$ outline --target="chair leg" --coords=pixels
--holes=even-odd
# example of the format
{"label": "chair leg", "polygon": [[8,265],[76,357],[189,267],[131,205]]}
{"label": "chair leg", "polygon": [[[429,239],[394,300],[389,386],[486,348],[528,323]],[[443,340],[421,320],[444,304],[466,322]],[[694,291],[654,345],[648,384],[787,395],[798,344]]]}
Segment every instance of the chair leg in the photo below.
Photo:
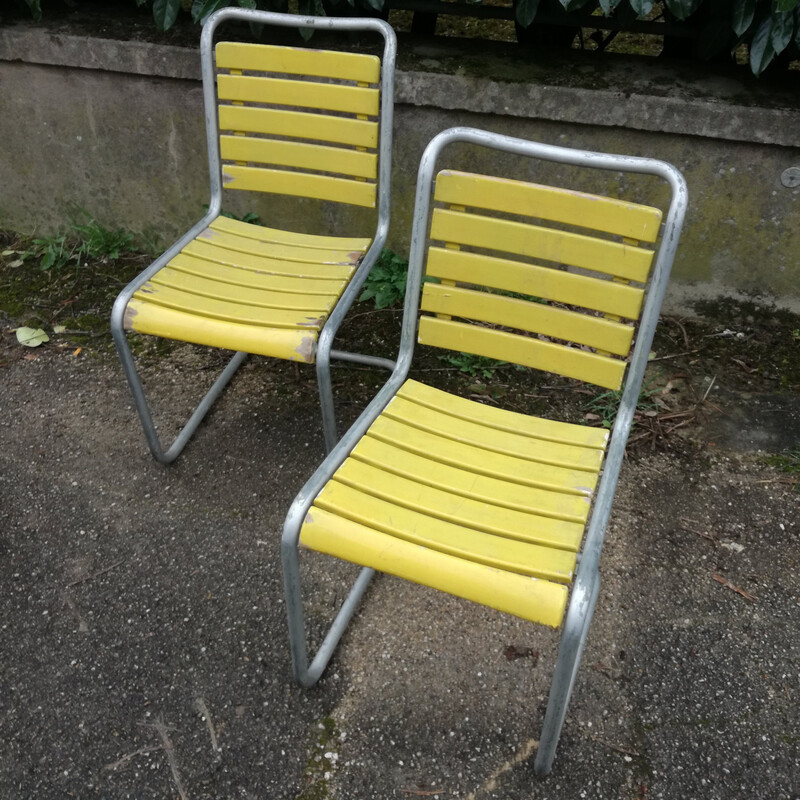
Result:
{"label": "chair leg", "polygon": [[551,770],[562,727],[596,603],[600,584],[600,576],[596,573],[589,587],[582,587],[576,582],[570,603],[560,644],[541,736],[534,767],[535,774],[542,776],[547,775]]}
{"label": "chair leg", "polygon": [[293,674],[297,682],[305,688],[311,687],[319,680],[375,572],[372,568],[362,568],[348,596],[345,600],[309,667],[299,570],[297,545],[287,541],[285,536],[282,545],[282,553],[286,606]]}
{"label": "chair leg", "polygon": [[330,355],[318,353],[316,364],[317,379],[321,410],[325,449],[326,453],[330,453],[337,441],[337,432],[334,401],[330,371]]}
{"label": "chair leg", "polygon": [[248,354],[240,351],[236,353],[199,404],[169,448],[165,450],[161,443],[156,430],[127,338],[124,332],[113,331],[115,342],[134,401],[143,430],[153,457],[162,464],[169,464],[177,458],[201,422]]}

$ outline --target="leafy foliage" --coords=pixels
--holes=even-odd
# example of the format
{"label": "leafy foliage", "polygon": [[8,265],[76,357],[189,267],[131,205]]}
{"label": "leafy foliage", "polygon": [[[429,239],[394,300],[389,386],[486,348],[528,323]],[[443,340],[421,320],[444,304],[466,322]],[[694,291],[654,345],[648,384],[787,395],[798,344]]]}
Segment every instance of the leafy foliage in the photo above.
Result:
{"label": "leafy foliage", "polygon": [[[588,413],[586,418],[592,420],[596,419],[600,426],[610,429],[616,418],[622,396],[622,390],[608,390],[595,397],[586,404],[584,408]],[[658,411],[659,405],[652,399],[660,390],[656,388],[651,388],[650,385],[654,379],[650,379],[640,391],[632,428],[636,423],[636,417],[642,414],[647,415]]]}
{"label": "leafy foliage", "polygon": [[39,259],[39,268],[45,271],[59,272],[71,264],[79,267],[89,259],[102,262],[115,261],[124,253],[135,252],[136,248],[132,246],[133,235],[120,229],[110,230],[104,227],[83,211],[84,222],[73,221],[68,231],[58,233],[53,236],[33,239],[31,248],[20,253],[23,259],[30,257]]}
{"label": "leafy foliage", "polygon": [[475,378],[491,379],[497,371],[506,368],[510,368],[521,371],[527,368],[515,364],[469,353],[461,352],[446,352],[438,355],[439,360],[457,368],[461,372]]}
{"label": "leafy foliage", "polygon": [[385,249],[381,254],[369,274],[365,282],[363,291],[359,297],[359,301],[373,300],[376,309],[386,308],[399,304],[404,298],[408,266],[408,262],[400,256],[389,249]]}
{"label": "leafy foliage", "polygon": [[[749,48],[749,61],[752,72],[758,76],[777,60],[800,57],[800,0],[663,0],[659,4],[653,0],[514,0],[516,23],[523,29],[534,25],[551,23],[554,15],[562,14],[565,25],[591,28],[591,20],[603,16],[612,17],[623,29],[642,19],[649,19],[658,14],[674,24],[687,25],[687,32],[695,34],[694,55],[701,59],[709,59],[745,45]],[[173,26],[182,11],[189,12],[194,22],[201,23],[216,10],[229,6],[284,12],[289,11],[289,0],[129,0],[139,6],[151,6],[156,26],[163,31]],[[327,6],[320,0],[293,0],[292,10],[304,15],[324,15],[329,11],[337,15],[370,14],[385,11],[389,0],[328,0]],[[38,21],[42,15],[41,0],[17,0]]]}

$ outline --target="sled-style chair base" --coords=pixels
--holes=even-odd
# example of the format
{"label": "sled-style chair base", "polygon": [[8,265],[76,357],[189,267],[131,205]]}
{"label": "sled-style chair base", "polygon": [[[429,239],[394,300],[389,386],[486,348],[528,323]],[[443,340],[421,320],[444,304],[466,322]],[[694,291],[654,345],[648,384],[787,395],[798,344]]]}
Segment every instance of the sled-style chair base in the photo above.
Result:
{"label": "sled-style chair base", "polygon": [[[330,376],[330,358],[393,369],[394,361],[332,349],[334,335],[385,244],[389,217],[389,185],[395,44],[392,29],[381,20],[314,18],[227,8],[212,15],[204,25],[201,46],[211,189],[208,214],[121,292],[112,311],[112,332],[151,452],[163,464],[175,459],[248,353],[316,365],[326,447],[330,450],[336,440],[335,409]],[[127,337],[128,333],[144,334],[234,351],[235,355],[171,446],[164,448],[157,433]],[[377,209],[375,227],[365,236],[321,235],[264,227],[221,215],[223,188],[329,201]],[[342,51],[230,42],[213,43],[216,27],[229,19],[283,27],[372,32],[384,38],[383,57]]]}
{"label": "sled-style chair base", "polygon": [[[282,546],[290,642],[295,678],[308,687],[320,677],[374,571],[386,572],[562,631],[561,640],[534,770],[549,773],[600,587],[599,555],[657,319],[683,219],[687,196],[681,174],[663,162],[558,148],[458,127],[436,136],[423,155],[418,181],[400,356],[388,382],[298,495],[285,521]],[[453,395],[408,378],[416,337],[420,343],[516,363],[623,393],[613,431],[526,415]],[[443,149],[455,141],[520,155],[520,173],[542,162],[658,176],[672,189],[672,199],[662,228],[662,209],[563,187],[446,170],[433,174]],[[298,561],[300,546],[363,566],[362,573],[313,661],[308,659]]]}

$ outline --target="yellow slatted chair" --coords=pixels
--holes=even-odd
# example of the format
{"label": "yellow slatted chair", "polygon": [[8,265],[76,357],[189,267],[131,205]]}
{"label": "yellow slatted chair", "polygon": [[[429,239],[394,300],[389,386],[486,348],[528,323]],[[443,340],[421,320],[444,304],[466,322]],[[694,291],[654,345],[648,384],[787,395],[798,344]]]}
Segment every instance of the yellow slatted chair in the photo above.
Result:
{"label": "yellow slatted chair", "polygon": [[[388,229],[394,70],[396,44],[393,31],[383,20],[314,18],[239,9],[224,9],[211,15],[202,29],[201,50],[211,192],[208,214],[120,293],[112,312],[112,332],[152,455],[162,463],[173,462],[248,353],[316,364],[326,445],[329,451],[337,439],[330,369],[330,357],[391,368],[395,362],[331,349],[334,335],[385,244]],[[169,448],[159,441],[125,331],[156,336],[235,351],[233,358]],[[374,227],[357,236],[307,234],[250,224],[221,215],[223,190],[242,190],[329,201],[376,209]],[[383,41],[382,56],[342,51],[221,41],[213,47],[216,28],[230,19],[280,27],[372,32]]]}
{"label": "yellow slatted chair", "polygon": [[[400,356],[391,378],[295,499],[284,525],[282,549],[293,672],[303,686],[318,680],[375,570],[397,575],[553,628],[563,629],[535,770],[542,775],[550,770],[599,587],[598,561],[627,439],[686,207],[686,185],[675,168],[651,159],[611,156],[533,143],[466,128],[454,128],[435,137],[424,154],[419,172]],[[421,343],[517,363],[623,392],[613,431],[533,417],[461,398],[408,378],[416,333]],[[657,175],[672,191],[665,224],[659,208],[552,186],[444,170],[433,179],[442,149],[455,142],[497,149],[536,163],[551,162],[597,170]],[[307,654],[298,563],[299,545],[335,556],[364,567],[311,665]]]}

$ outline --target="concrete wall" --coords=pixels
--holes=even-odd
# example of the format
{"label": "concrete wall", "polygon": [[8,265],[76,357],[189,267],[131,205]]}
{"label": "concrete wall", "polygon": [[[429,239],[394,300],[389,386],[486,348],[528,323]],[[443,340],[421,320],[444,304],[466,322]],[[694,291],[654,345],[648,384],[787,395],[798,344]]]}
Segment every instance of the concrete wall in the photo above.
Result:
{"label": "concrete wall", "polygon": [[[722,294],[755,294],[800,311],[800,187],[786,187],[780,178],[786,169],[800,166],[800,72],[785,92],[747,79],[676,70],[654,62],[596,59],[577,52],[566,64],[535,64],[521,49],[483,45],[468,52],[448,42],[414,46],[401,42],[395,134],[392,247],[407,253],[416,166],[430,136],[447,126],[468,124],[518,136],[612,152],[647,155],[671,161],[684,172],[690,187],[691,206],[668,303],[674,309],[690,305],[692,300]],[[208,194],[198,53],[193,49],[48,32],[34,27],[16,26],[0,29],[0,226],[28,233],[54,231],[79,206],[108,226],[122,226],[166,241],[178,235],[200,216]],[[297,225],[297,208],[290,202],[231,191],[231,211],[258,211],[266,224]],[[329,204],[300,201],[305,228],[358,226],[358,214],[343,216]],[[454,165],[482,168],[487,160],[467,151],[454,154]],[[521,169],[513,159],[500,159],[500,169],[513,176]]]}

